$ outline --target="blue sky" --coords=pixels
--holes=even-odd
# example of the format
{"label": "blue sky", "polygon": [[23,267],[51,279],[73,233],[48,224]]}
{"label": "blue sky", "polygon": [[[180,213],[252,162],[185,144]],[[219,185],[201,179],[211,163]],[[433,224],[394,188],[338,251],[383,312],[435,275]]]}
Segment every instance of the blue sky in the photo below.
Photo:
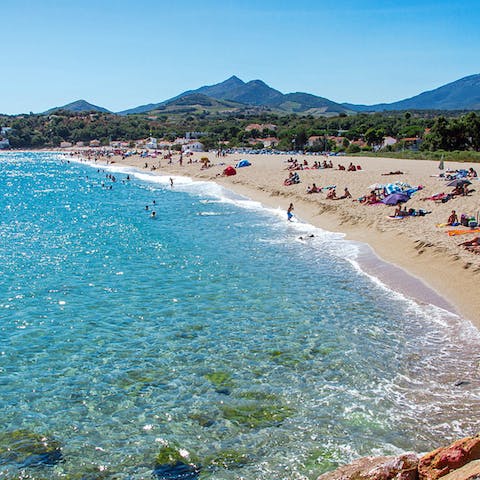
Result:
{"label": "blue sky", "polygon": [[167,99],[183,91],[222,81],[234,74],[244,80],[260,79],[282,92],[302,91],[322,96],[338,102],[367,103],[389,102],[406,98],[480,71],[480,3],[476,0],[454,1],[298,0],[222,0],[183,1],[143,0],[2,0],[0,4],[0,38],[2,49],[0,73],[0,113],[39,112],[81,98],[115,111]]}

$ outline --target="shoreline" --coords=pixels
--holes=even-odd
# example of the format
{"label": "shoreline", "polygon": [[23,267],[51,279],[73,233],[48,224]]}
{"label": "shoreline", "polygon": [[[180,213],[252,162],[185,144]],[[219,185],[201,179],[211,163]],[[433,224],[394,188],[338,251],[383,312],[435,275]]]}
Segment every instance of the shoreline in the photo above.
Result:
{"label": "shoreline", "polygon": [[[346,239],[365,244],[372,249],[372,256],[366,261],[359,260],[367,273],[375,276],[388,285],[394,285],[398,291],[422,303],[427,296],[429,302],[464,318],[480,330],[480,295],[480,289],[476,285],[480,278],[480,255],[475,255],[456,247],[458,243],[472,237],[450,239],[443,232],[433,231],[443,242],[437,243],[429,231],[455,204],[441,205],[438,215],[399,221],[385,220],[384,210],[391,212],[388,207],[364,206],[347,200],[334,202],[326,200],[322,194],[306,195],[305,190],[320,174],[328,179],[327,184],[339,184],[340,177],[348,175],[348,186],[354,198],[363,192],[372,183],[381,181],[376,163],[381,163],[381,170],[417,170],[419,166],[421,171],[409,175],[425,181],[425,169],[435,172],[436,162],[415,160],[381,159],[366,157],[340,157],[334,159],[335,163],[347,164],[352,160],[363,165],[361,172],[347,172],[331,169],[323,171],[308,170],[299,172],[302,178],[302,184],[285,187],[280,180],[289,174],[284,171],[287,155],[231,155],[219,158],[211,153],[195,153],[192,162],[179,165],[177,157],[171,165],[164,159],[140,158],[140,156],[99,158],[99,166],[109,160],[118,165],[132,167],[158,175],[179,175],[202,181],[212,181],[234,192],[256,201],[267,207],[286,210],[289,203],[294,202],[296,216],[313,225],[325,230],[344,234]],[[237,169],[237,175],[230,177],[220,176],[226,165],[234,165],[241,158],[246,158],[252,163],[251,167]],[[418,231],[402,230],[403,222],[425,222],[429,223]],[[199,157],[208,156],[214,166],[204,170],[200,169]],[[296,154],[295,158],[313,163],[315,157]],[[432,207],[416,199],[414,208]],[[374,260],[375,255],[390,268],[381,268]],[[422,197],[434,193],[429,186],[425,186],[425,193],[419,192]],[[478,208],[478,196],[471,196],[467,199]],[[158,166],[153,170],[143,168],[145,163]],[[449,167],[460,168],[452,162]],[[302,177],[309,177],[310,182]]]}

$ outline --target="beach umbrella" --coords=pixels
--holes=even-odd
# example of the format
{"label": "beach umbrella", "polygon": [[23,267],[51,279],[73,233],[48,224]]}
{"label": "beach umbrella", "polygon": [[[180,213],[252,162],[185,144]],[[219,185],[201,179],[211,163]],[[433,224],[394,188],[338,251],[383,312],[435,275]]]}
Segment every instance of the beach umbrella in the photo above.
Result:
{"label": "beach umbrella", "polygon": [[467,184],[468,185],[472,183],[468,180],[460,178],[456,179],[455,179],[448,183],[447,186],[455,187],[462,186],[465,184]]}
{"label": "beach umbrella", "polygon": [[224,169],[223,174],[227,176],[231,176],[236,175],[236,171],[234,167],[233,166],[229,166]]}
{"label": "beach umbrella", "polygon": [[387,205],[396,205],[399,203],[403,203],[408,201],[410,197],[406,194],[402,193],[392,193],[383,199],[381,202]]}

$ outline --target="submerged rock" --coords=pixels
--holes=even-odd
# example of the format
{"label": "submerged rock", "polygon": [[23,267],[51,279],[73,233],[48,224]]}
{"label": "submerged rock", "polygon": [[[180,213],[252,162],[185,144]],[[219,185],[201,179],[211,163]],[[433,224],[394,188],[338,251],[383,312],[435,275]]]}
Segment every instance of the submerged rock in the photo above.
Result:
{"label": "submerged rock", "polygon": [[21,429],[12,431],[0,432],[0,463],[16,463],[21,468],[44,466],[52,466],[63,460],[60,443],[52,438],[26,430]]}
{"label": "submerged rock", "polygon": [[58,449],[52,451],[38,454],[33,454],[28,457],[21,463],[20,468],[32,467],[36,467],[44,465],[47,466],[53,466],[62,461],[63,457],[61,451]]}
{"label": "submerged rock", "polygon": [[358,459],[352,463],[341,467],[333,471],[324,474],[318,477],[318,480],[389,480],[393,479],[398,480],[417,480],[417,472],[418,458],[416,454],[410,453],[398,456],[382,457],[366,457]]}
{"label": "submerged rock", "polygon": [[196,480],[201,469],[195,465],[187,464],[179,461],[172,464],[166,464],[156,465],[153,471],[153,475],[155,476],[157,480]]}
{"label": "submerged rock", "polygon": [[205,374],[204,377],[213,384],[217,388],[230,388],[234,387],[234,381],[232,380],[232,376],[229,372],[219,371],[215,371],[210,373]]}
{"label": "submerged rock", "polygon": [[282,423],[287,418],[293,414],[293,410],[291,408],[284,405],[268,405],[251,404],[247,405],[235,405],[231,406],[223,405],[220,408],[224,418],[240,426],[245,426],[251,428],[262,428],[276,426]]}
{"label": "submerged rock", "polygon": [[161,449],[156,459],[156,463],[153,470],[153,475],[159,480],[193,480],[197,478],[200,471],[198,459],[191,455],[189,452],[174,445],[164,445]]}
{"label": "submerged rock", "polygon": [[218,469],[222,469],[231,470],[243,467],[252,461],[251,457],[250,457],[246,451],[240,450],[229,449],[225,449],[218,452],[205,459],[205,463],[209,468],[214,470]]}
{"label": "submerged rock", "polygon": [[471,461],[480,459],[480,436],[470,437],[461,439],[446,447],[439,448],[427,454],[421,458],[418,468],[420,480],[435,480],[448,474],[453,470],[458,469],[462,467]]}

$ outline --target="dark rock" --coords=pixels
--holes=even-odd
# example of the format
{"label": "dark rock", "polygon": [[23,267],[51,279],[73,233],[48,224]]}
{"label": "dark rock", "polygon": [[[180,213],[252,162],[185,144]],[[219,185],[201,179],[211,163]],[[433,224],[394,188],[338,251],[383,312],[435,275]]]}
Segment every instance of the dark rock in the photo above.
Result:
{"label": "dark rock", "polygon": [[42,465],[51,466],[57,464],[62,460],[61,445],[57,440],[48,437],[28,430],[21,429],[17,430],[0,432],[0,463],[6,463],[17,464],[20,468],[35,467]]}
{"label": "dark rock", "polygon": [[157,480],[196,480],[200,471],[199,467],[195,465],[186,464],[182,462],[176,462],[173,464],[168,464],[156,465],[153,471],[153,475],[155,476]]}
{"label": "dark rock", "polygon": [[227,396],[231,394],[231,392],[229,388],[219,388],[215,390],[217,394],[218,393],[223,395],[227,395]]}
{"label": "dark rock", "polygon": [[62,461],[63,459],[61,450],[57,449],[52,451],[38,454],[33,454],[28,457],[21,463],[20,468],[32,467],[47,466],[53,466]]}

